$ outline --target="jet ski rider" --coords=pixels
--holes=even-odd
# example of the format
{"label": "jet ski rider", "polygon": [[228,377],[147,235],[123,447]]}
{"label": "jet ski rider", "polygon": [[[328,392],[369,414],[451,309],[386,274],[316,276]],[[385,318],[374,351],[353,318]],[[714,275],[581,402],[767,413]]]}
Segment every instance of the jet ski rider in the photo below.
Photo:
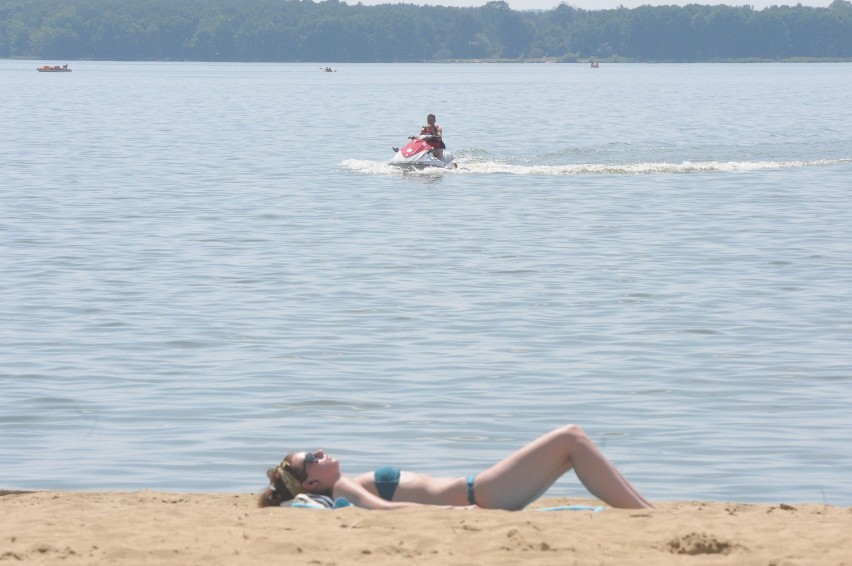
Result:
{"label": "jet ski rider", "polygon": [[436,124],[436,116],[430,113],[427,117],[427,125],[423,126],[420,132],[421,139],[427,142],[430,146],[434,148],[433,155],[439,159],[442,159],[443,155],[443,149],[447,148],[442,139],[442,128]]}

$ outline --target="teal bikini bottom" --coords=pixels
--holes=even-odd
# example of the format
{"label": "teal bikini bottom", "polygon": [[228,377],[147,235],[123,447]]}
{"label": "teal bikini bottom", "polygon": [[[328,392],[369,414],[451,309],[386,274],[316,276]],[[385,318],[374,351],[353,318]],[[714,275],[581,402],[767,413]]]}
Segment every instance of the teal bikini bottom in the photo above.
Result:
{"label": "teal bikini bottom", "polygon": [[467,477],[467,495],[468,501],[470,505],[477,505],[475,496],[474,483],[477,474],[472,474]]}

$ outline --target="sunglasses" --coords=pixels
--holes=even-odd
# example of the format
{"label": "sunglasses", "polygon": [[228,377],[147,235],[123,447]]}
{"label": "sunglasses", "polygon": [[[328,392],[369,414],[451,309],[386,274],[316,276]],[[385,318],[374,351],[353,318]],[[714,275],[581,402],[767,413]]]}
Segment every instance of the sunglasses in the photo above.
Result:
{"label": "sunglasses", "polygon": [[302,472],[303,472],[303,477],[307,477],[307,465],[310,463],[315,463],[319,461],[319,459],[314,452],[307,452],[305,455],[304,460]]}

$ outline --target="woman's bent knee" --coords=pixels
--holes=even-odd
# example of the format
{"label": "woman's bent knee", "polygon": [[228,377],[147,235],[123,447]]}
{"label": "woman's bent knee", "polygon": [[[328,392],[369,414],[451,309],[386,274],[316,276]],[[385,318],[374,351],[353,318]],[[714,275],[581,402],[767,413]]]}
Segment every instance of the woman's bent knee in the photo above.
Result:
{"label": "woman's bent knee", "polygon": [[586,433],[580,426],[573,424],[569,424],[557,429],[557,431],[561,437],[573,444],[590,439]]}
{"label": "woman's bent knee", "polygon": [[586,436],[585,432],[579,425],[573,424],[568,424],[557,429],[564,434],[575,436]]}

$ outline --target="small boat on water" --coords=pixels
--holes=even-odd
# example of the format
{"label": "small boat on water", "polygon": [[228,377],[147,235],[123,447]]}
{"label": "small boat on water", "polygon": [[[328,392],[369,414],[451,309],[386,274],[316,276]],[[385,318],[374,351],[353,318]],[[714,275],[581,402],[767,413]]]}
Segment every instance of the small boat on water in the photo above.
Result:
{"label": "small boat on water", "polygon": [[597,62],[591,62],[590,68],[599,68],[599,63]]}
{"label": "small boat on water", "polygon": [[67,64],[60,66],[53,66],[45,65],[36,69],[39,72],[70,72],[73,70],[69,68]]}

